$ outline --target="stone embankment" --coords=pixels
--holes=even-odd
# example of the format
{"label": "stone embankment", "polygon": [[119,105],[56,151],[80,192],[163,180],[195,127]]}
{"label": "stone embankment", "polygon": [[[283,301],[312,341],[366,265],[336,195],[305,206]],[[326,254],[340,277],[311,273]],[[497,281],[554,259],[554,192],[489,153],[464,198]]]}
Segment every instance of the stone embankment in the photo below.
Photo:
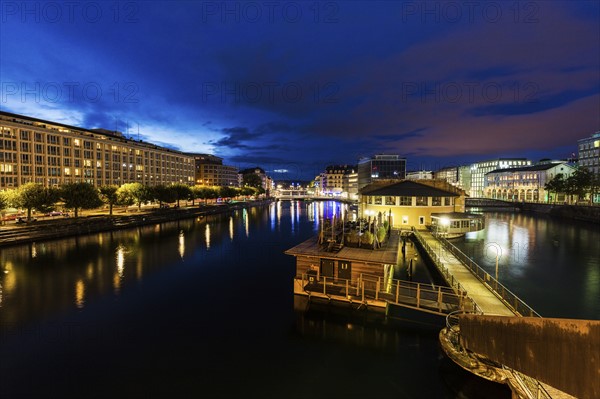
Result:
{"label": "stone embankment", "polygon": [[146,225],[160,223],[209,215],[226,213],[234,210],[270,204],[270,200],[263,201],[241,202],[218,205],[204,205],[181,208],[153,209],[140,212],[134,212],[125,214],[84,216],[76,218],[72,217],[66,218],[61,217],[21,224],[13,222],[6,222],[0,229],[0,247],[62,238],[66,237],[110,231]]}
{"label": "stone embankment", "polygon": [[540,213],[544,213],[554,217],[578,220],[593,223],[600,224],[600,206],[575,205],[547,204],[524,203],[520,205],[520,209],[524,211]]}

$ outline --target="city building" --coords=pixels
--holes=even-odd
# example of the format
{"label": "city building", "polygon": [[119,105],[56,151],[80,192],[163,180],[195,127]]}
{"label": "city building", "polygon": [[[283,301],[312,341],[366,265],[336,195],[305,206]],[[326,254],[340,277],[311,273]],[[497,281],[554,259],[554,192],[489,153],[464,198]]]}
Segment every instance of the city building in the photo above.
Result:
{"label": "city building", "polygon": [[255,174],[259,176],[261,181],[261,186],[265,191],[268,197],[273,187],[273,181],[266,173],[263,168],[257,167],[249,168],[238,171],[238,183],[241,188],[243,184],[244,175],[251,174]]}
{"label": "city building", "polygon": [[578,165],[586,168],[597,176],[600,176],[600,131],[595,132],[590,137],[578,140]]}
{"label": "city building", "polygon": [[325,171],[320,175],[321,179],[321,194],[347,198],[352,194],[356,197],[358,190],[357,179],[358,181],[357,168],[353,165],[331,165],[326,167]]}
{"label": "city building", "polygon": [[421,170],[423,171],[416,171],[406,172],[406,179],[409,180],[429,180],[434,178],[433,176],[433,172],[431,171],[427,171]]}
{"label": "city building", "polygon": [[358,165],[358,188],[359,190],[369,184],[381,180],[403,180],[406,176],[406,159],[402,158],[398,155],[388,155],[380,154],[370,158],[360,158]]}
{"label": "city building", "polygon": [[522,167],[531,165],[531,161],[524,158],[500,158],[497,159],[474,163],[470,167],[470,179],[471,185],[469,191],[470,196],[473,197],[480,198],[485,196],[485,183],[486,185],[485,175],[490,172],[500,169]]}
{"label": "city building", "polygon": [[231,186],[236,187],[239,185],[238,178],[238,168],[233,166],[223,165],[223,159],[219,157],[209,154],[195,154],[191,153],[187,154],[194,157],[195,165],[195,185],[218,186]]}
{"label": "city building", "polygon": [[440,180],[424,180],[418,181],[404,180],[399,182],[389,181],[373,183],[360,190],[359,199],[359,215],[364,218],[377,217],[382,217],[387,221],[391,214],[391,223],[392,227],[424,229],[432,223],[432,215],[441,214],[449,214],[464,213],[465,193],[456,187]]}
{"label": "city building", "polygon": [[443,168],[433,173],[433,179],[443,180],[463,190],[467,193],[470,193],[471,185],[471,170],[470,166],[458,166],[454,167],[449,167]]}
{"label": "city building", "polygon": [[564,194],[550,193],[545,190],[546,183],[553,179],[557,174],[561,174],[566,178],[570,176],[576,169],[562,161],[547,161],[535,165],[515,168],[499,169],[486,173],[485,197],[513,201],[542,202],[546,202],[565,201]]}
{"label": "city building", "polygon": [[0,111],[0,189],[14,188],[27,183],[32,182],[47,186],[59,186],[66,183],[85,182],[98,186],[107,185],[118,185],[137,182],[148,185],[180,183],[193,185],[195,172],[194,167],[194,158],[182,152],[127,138],[120,133],[101,129],[87,129],[16,114]]}

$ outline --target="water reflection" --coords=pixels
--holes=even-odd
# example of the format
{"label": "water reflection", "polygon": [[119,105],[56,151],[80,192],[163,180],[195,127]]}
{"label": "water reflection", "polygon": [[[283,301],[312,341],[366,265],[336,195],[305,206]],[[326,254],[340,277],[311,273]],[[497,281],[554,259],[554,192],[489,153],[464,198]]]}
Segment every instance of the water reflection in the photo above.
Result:
{"label": "water reflection", "polygon": [[185,258],[184,257],[185,251],[185,236],[183,231],[180,231],[178,238],[178,252],[181,259]]}
{"label": "water reflection", "polygon": [[206,248],[209,249],[210,249],[211,235],[210,228],[210,224],[207,223],[205,229],[205,238]]}
{"label": "water reflection", "polygon": [[83,308],[84,304],[85,290],[85,285],[83,281],[84,280],[79,279],[76,283],[75,288],[75,304],[77,308]]}
{"label": "water reflection", "polygon": [[494,277],[495,272],[496,252],[500,252],[498,272],[499,281],[544,317],[569,317],[593,319],[600,319],[600,245],[600,233],[594,225],[565,220],[551,219],[542,215],[515,213],[491,212],[486,214],[486,228],[481,231],[468,234],[464,239],[456,240],[456,245]]}

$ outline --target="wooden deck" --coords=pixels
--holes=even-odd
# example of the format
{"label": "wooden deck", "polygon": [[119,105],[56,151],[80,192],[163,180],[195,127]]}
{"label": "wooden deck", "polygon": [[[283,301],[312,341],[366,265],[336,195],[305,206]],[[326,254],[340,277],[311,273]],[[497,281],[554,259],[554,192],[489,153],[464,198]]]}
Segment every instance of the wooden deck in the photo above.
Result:
{"label": "wooden deck", "polygon": [[344,245],[342,249],[336,252],[328,251],[325,245],[318,244],[316,236],[309,239],[292,248],[288,249],[284,253],[289,255],[296,256],[324,257],[337,260],[358,261],[373,264],[388,264],[395,265],[398,261],[400,241],[400,230],[392,230],[389,239],[383,247],[375,250],[362,248],[352,248]]}

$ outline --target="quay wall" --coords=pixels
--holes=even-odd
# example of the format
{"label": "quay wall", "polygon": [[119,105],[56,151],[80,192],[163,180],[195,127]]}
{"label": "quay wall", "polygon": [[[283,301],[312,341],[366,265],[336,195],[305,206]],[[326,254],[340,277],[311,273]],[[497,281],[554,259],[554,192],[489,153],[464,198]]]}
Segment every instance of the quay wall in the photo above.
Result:
{"label": "quay wall", "polygon": [[470,315],[459,315],[460,332],[462,345],[470,351],[475,352],[563,391],[582,399],[600,398],[600,320],[587,320],[517,317]]}
{"label": "quay wall", "polygon": [[221,214],[240,209],[266,205],[273,201],[265,200],[263,201],[243,202],[210,206],[200,206],[184,208],[173,208],[115,215],[111,216],[107,215],[81,216],[77,218],[72,217],[38,221],[21,226],[9,225],[0,226],[0,247],[29,243],[95,233],[124,229],[141,226],[216,214]]}
{"label": "quay wall", "polygon": [[600,224],[600,206],[572,205],[554,204],[526,203],[522,203],[518,206],[522,211],[547,214],[553,217],[576,220]]}

